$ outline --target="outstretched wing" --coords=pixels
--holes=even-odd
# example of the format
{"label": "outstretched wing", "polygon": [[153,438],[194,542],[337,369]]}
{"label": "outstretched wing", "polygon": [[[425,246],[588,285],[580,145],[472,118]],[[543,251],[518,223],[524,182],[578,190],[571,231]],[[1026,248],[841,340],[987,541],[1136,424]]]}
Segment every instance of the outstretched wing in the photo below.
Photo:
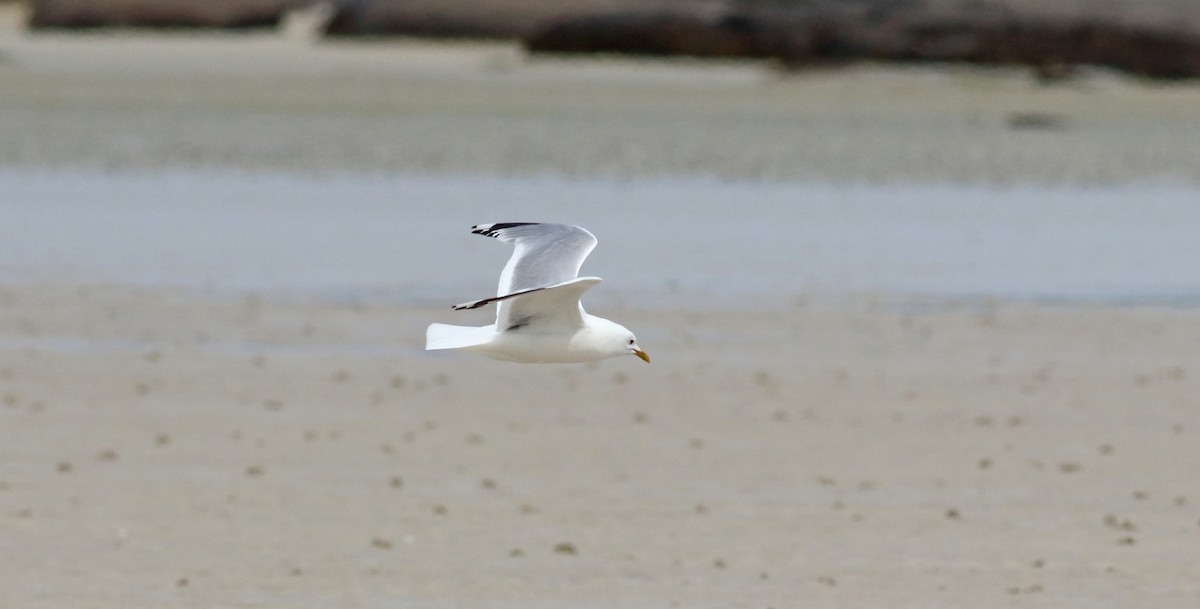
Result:
{"label": "outstretched wing", "polygon": [[472,226],[472,233],[495,238],[503,242],[514,244],[514,252],[501,273],[496,296],[504,296],[529,289],[547,287],[575,279],[584,260],[597,244],[597,239],[589,232],[577,226],[558,224],[530,223],[495,223]]}
{"label": "outstretched wing", "polygon": [[[534,316],[566,315],[560,321],[567,323],[582,323],[582,308],[577,299],[587,288],[600,281],[596,277],[592,283],[580,284],[569,290],[558,288],[575,280],[582,263],[598,242],[590,232],[577,226],[558,224],[534,223],[494,223],[472,226],[472,233],[494,238],[514,245],[514,252],[501,272],[496,299],[477,301],[481,307],[488,302],[497,302],[497,328],[501,330],[526,323]],[[566,311],[554,311],[547,308],[551,296],[575,291],[582,284]],[[555,288],[552,294],[533,295],[537,291]],[[567,306],[558,296],[554,296],[554,303]]]}
{"label": "outstretched wing", "polygon": [[520,291],[511,294],[483,299],[454,306],[455,310],[473,309],[498,301],[497,331],[514,330],[525,327],[533,331],[560,331],[579,328],[583,323],[583,310],[579,299],[587,289],[600,283],[602,279],[595,277],[583,277],[555,285]]}

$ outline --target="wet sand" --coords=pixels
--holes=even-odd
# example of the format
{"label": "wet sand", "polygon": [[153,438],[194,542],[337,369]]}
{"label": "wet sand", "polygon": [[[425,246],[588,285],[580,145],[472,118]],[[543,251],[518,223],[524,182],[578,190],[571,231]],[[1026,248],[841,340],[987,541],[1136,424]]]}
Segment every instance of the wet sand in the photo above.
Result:
{"label": "wet sand", "polygon": [[431,357],[417,351],[424,323],[449,313],[382,302],[336,305],[249,296],[239,302],[149,287],[4,288],[0,310],[0,461],[3,604],[16,607],[654,607],[935,606],[1185,607],[1200,597],[1194,555],[1200,536],[1200,493],[1191,464],[1199,461],[1196,352],[1200,314],[1190,310],[996,307],[916,313],[798,308],[768,312],[603,310],[639,331],[654,364],[629,358],[585,366],[525,367],[458,355]]}
{"label": "wet sand", "polygon": [[[1041,306],[999,301],[898,308],[869,301],[834,309],[796,298],[746,311],[690,301],[645,308],[592,307],[634,329],[654,364],[630,358],[583,366],[517,366],[464,355],[426,355],[420,349],[425,324],[463,319],[411,299],[361,297],[342,302],[271,291],[229,291],[46,277],[0,288],[0,603],[23,608],[300,607],[1190,607],[1200,600],[1200,501],[1196,355],[1200,313],[1192,308]],[[1197,106],[1188,87],[1142,87],[1101,76],[1073,88],[1042,90],[1018,75],[862,69],[784,80],[756,66],[525,62],[507,48],[465,46],[397,60],[394,46],[302,46],[272,39],[110,38],[7,36],[0,48],[0,164],[41,171],[84,166],[149,172],[166,167],[319,172],[353,170],[495,174],[547,171],[575,175],[686,174],[864,180],[1091,183],[1128,179],[1196,182]],[[1006,116],[1050,111],[1050,128],[1012,130]]]}

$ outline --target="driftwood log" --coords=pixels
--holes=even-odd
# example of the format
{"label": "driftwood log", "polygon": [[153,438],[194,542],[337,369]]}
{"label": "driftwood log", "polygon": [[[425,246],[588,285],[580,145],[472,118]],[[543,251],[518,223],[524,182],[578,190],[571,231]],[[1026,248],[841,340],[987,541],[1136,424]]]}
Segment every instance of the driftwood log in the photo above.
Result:
{"label": "driftwood log", "polygon": [[801,16],[783,17],[734,12],[713,20],[677,14],[642,15],[636,14],[594,16],[554,22],[524,40],[529,51],[547,53],[609,53],[639,55],[684,55],[702,57],[772,57],[793,68],[861,59],[913,62],[962,62],[993,65],[1028,65],[1047,77],[1067,74],[1075,65],[1105,66],[1148,77],[1172,79],[1200,77],[1200,35],[1180,30],[1090,19],[1068,20],[937,18],[919,18],[895,16],[866,20]]}
{"label": "driftwood log", "polygon": [[503,39],[524,38],[530,36],[548,24],[563,20],[627,10],[676,11],[690,14],[702,10],[705,5],[724,6],[723,0],[703,0],[336,0],[336,14],[328,29],[330,35],[399,35],[441,37],[462,37]]}
{"label": "driftwood log", "polygon": [[75,29],[105,27],[204,28],[247,28],[276,26],[286,11],[304,3],[295,0],[30,0],[30,26],[34,28],[56,28]]}
{"label": "driftwood log", "polygon": [[650,10],[676,10],[691,13],[706,5],[721,5],[723,0],[26,0],[31,8],[30,25],[35,28],[61,28],[66,29],[116,27],[203,28],[275,27],[286,12],[326,2],[334,9],[327,33],[348,36],[409,35],[439,37],[516,38],[528,35],[543,25],[559,19],[641,7]]}

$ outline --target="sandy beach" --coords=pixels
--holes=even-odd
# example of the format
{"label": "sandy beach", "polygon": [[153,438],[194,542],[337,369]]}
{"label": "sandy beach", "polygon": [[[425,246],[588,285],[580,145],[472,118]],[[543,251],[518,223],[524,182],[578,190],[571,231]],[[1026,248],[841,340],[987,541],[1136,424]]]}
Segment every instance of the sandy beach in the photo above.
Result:
{"label": "sandy beach", "polygon": [[[802,287],[779,285],[779,299],[739,306],[699,294],[641,302],[622,287],[617,257],[591,310],[633,328],[654,363],[627,358],[580,366],[526,366],[421,350],[426,323],[464,321],[437,301],[461,289],[359,290],[352,294],[171,282],[106,253],[109,277],[78,272],[88,244],[0,259],[0,361],[0,606],[28,609],[206,607],[784,608],[801,607],[1193,607],[1200,599],[1200,457],[1199,310],[1192,306],[989,298],[895,302],[881,293],[835,307]],[[528,60],[507,45],[400,43],[312,44],[261,36],[34,35],[10,31],[0,38],[0,163],[6,171],[93,176],[185,171],[315,175],[550,175],[618,180],[701,175],[742,183],[775,180],[1075,186],[1200,183],[1200,110],[1194,85],[1151,86],[1103,74],[1047,90],[1020,73],[862,67],[785,78],[762,64]],[[440,225],[464,228],[461,213],[408,204],[430,229],[422,242],[474,260]],[[480,248],[480,289],[489,290],[506,251]],[[600,246],[613,251],[631,240],[611,220]],[[144,266],[187,273],[186,261],[158,254]],[[0,216],[32,218],[21,202],[0,199]],[[493,211],[551,210],[544,202]]]}
{"label": "sandy beach", "polygon": [[429,357],[418,351],[423,323],[446,312],[373,302],[339,306],[248,297],[239,303],[156,289],[24,287],[3,290],[0,366],[3,384],[3,604],[24,607],[835,607],[1067,607],[1190,606],[1200,595],[1194,556],[1200,531],[1199,494],[1192,464],[1200,460],[1194,352],[1200,321],[1195,311],[1019,307],[900,314],[797,309],[766,313],[605,310],[643,333],[655,363],[620,360],[585,366],[526,367],[458,356]]}

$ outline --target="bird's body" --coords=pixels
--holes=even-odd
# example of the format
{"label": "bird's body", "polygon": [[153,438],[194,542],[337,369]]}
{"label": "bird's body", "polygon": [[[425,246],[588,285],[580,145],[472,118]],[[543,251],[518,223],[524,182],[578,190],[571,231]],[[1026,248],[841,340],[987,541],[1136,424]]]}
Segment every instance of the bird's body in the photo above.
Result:
{"label": "bird's body", "polygon": [[[613,326],[620,327],[607,319],[585,314],[583,325],[571,334],[538,332],[536,326],[532,329],[522,328],[498,331],[496,324],[480,327],[449,326],[444,324],[431,324],[427,349],[458,348],[501,360],[525,363],[576,363],[593,361],[627,353],[627,348],[614,352],[602,348],[603,328]],[[433,326],[451,329],[455,335],[471,335],[478,341],[462,347],[439,347],[436,335],[441,330]]]}
{"label": "bird's body", "polygon": [[426,350],[463,349],[501,360],[529,363],[587,362],[631,353],[649,362],[630,331],[615,322],[586,313],[580,302],[581,294],[602,281],[595,277],[576,277],[582,262],[596,245],[595,236],[580,227],[557,224],[525,223],[497,223],[473,226],[471,232],[514,244],[515,250],[501,274],[497,296],[455,306],[456,310],[477,308],[495,302],[497,306],[497,322],[489,326],[471,327],[432,323],[427,330]]}

